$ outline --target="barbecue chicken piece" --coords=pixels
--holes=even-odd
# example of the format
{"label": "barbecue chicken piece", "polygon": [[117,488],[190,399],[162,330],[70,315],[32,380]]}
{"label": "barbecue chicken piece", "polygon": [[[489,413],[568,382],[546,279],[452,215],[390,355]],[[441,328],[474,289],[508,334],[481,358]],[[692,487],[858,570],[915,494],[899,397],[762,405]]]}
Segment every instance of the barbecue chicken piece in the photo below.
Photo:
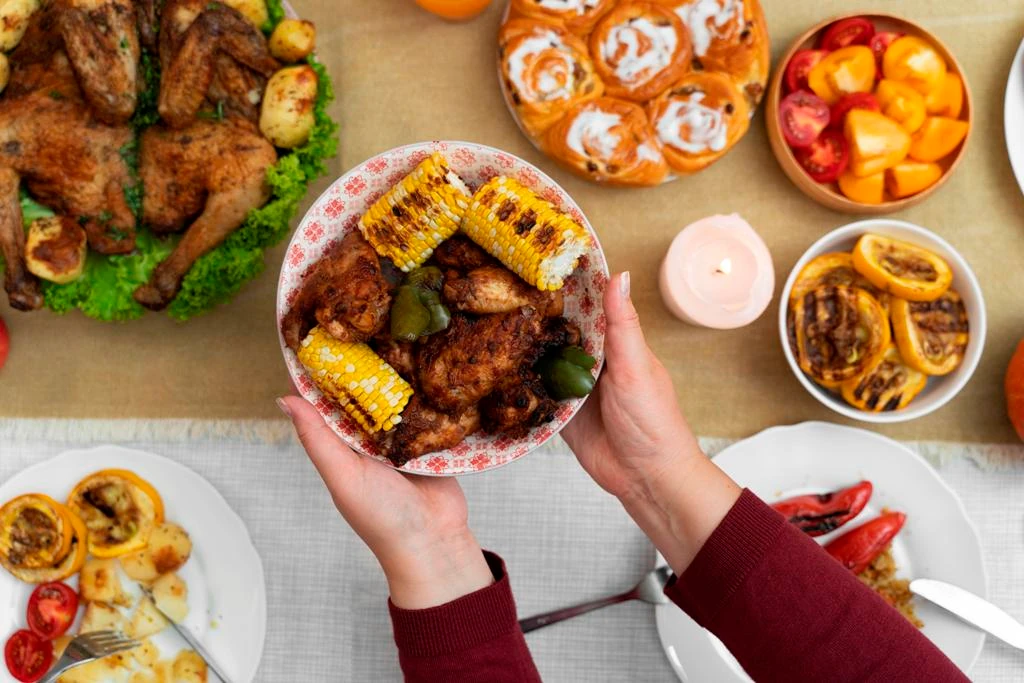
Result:
{"label": "barbecue chicken piece", "polygon": [[385,327],[382,331],[375,336],[371,342],[371,346],[382,359],[395,369],[398,374],[415,388],[416,384],[416,374],[415,343],[409,342],[397,341],[391,338],[389,330]]}
{"label": "barbecue chicken piece", "polygon": [[512,438],[519,438],[532,428],[551,421],[559,404],[548,395],[539,377],[530,370],[522,370],[520,375],[511,378],[495,391],[483,399],[480,404],[481,422],[484,430],[490,433],[503,433]]}
{"label": "barbecue chicken piece", "polygon": [[162,71],[158,110],[165,122],[174,129],[189,126],[206,101],[219,104],[225,112],[256,122],[259,115],[259,105],[268,79],[281,65],[270,55],[266,39],[258,29],[234,9],[210,0],[169,0],[162,9],[159,38],[159,53]]}
{"label": "barbecue chicken piece", "polygon": [[28,271],[25,256],[25,234],[19,200],[17,173],[8,168],[0,168],[0,251],[5,261],[4,284],[11,307],[21,310],[32,310],[40,308],[44,302],[37,279]]}
{"label": "barbecue chicken piece", "polygon": [[148,283],[138,288],[133,296],[139,303],[153,310],[164,309],[178,293],[182,279],[198,258],[217,246],[242,224],[248,212],[265,204],[269,197],[265,171],[276,162],[276,151],[247,120],[232,117],[222,122],[197,119],[184,130],[169,130],[161,125],[150,127],[142,134],[140,142],[140,177],[144,185],[143,220],[157,233],[177,232],[187,227],[186,233],[169,257],[155,268]]}
{"label": "barbecue chicken piece", "polygon": [[453,316],[451,324],[445,332],[433,335],[420,345],[417,356],[420,391],[435,408],[451,414],[455,414],[475,404],[490,393],[509,375],[516,372],[530,358],[543,327],[543,319],[536,309],[528,306],[509,313],[492,315],[474,320],[459,315]]}
{"label": "barbecue chicken piece", "polygon": [[419,395],[414,395],[402,414],[402,420],[393,431],[382,437],[381,448],[395,466],[399,467],[410,460],[425,454],[450,448],[462,442],[466,437],[479,429],[480,423],[480,414],[476,406],[471,406],[455,415],[449,415],[438,411],[427,405]]}
{"label": "barbecue chicken piece", "polygon": [[540,291],[528,284],[512,272],[500,265],[485,266],[471,270],[461,277],[447,277],[443,290],[444,300],[456,310],[479,315],[510,312],[525,306],[532,306],[545,316],[561,316],[563,311],[563,297],[560,291]]}
{"label": "barbecue chicken piece", "polygon": [[498,261],[467,237],[457,233],[438,246],[433,255],[433,259],[441,266],[445,268],[458,270],[463,272],[486,266],[499,265]]}
{"label": "barbecue chicken piece", "polygon": [[296,351],[309,330],[317,323],[336,339],[346,342],[364,342],[381,330],[387,320],[391,299],[388,284],[383,277],[379,258],[367,241],[356,231],[352,231],[318,261],[303,283],[297,299],[282,321],[282,334],[289,347]]}

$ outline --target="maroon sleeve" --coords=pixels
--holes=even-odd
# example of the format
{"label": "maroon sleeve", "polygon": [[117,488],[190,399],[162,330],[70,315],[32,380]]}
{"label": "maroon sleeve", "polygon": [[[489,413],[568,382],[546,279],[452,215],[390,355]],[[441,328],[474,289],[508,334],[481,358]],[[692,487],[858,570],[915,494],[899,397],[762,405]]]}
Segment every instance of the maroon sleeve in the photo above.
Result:
{"label": "maroon sleeve", "polygon": [[495,554],[485,551],[485,556],[495,578],[495,583],[487,587],[443,605],[421,610],[405,610],[389,602],[395,640],[399,651],[399,659],[406,681],[438,683],[458,682],[473,683],[533,683],[541,680],[518,624],[516,608],[503,561]]}
{"label": "maroon sleeve", "polygon": [[666,594],[694,620],[718,636],[756,681],[828,681],[832,683],[877,681],[906,683],[968,680],[952,662],[916,628],[803,533],[796,529],[746,489],[683,575],[666,588]]}

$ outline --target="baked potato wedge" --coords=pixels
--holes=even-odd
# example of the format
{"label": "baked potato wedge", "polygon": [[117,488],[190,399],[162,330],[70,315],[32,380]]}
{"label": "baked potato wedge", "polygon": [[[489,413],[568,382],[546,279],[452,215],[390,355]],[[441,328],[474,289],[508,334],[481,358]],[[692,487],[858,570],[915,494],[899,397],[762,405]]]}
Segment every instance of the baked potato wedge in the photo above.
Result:
{"label": "baked potato wedge", "polygon": [[262,104],[259,123],[260,132],[274,145],[281,148],[294,148],[306,143],[315,124],[314,107],[317,96],[318,85],[316,73],[309,65],[299,65],[281,69],[272,75],[268,83]]}
{"label": "baked potato wedge", "polygon": [[100,602],[90,602],[86,607],[79,633],[87,633],[104,630],[111,630],[124,631],[124,618],[120,611],[110,605]]}
{"label": "baked potato wedge", "polygon": [[315,48],[316,30],[315,25],[310,21],[295,19],[284,19],[279,23],[270,36],[268,45],[271,55],[280,61],[286,63],[295,63],[302,60],[312,53]]}
{"label": "baked potato wedge", "polygon": [[186,583],[175,573],[167,573],[160,577],[152,586],[152,596],[157,608],[173,621],[177,623],[183,622],[187,617],[189,612],[188,597],[188,591]]}
{"label": "baked potato wedge", "polygon": [[145,596],[139,602],[125,633],[129,637],[138,640],[146,638],[162,631],[168,626],[168,621],[156,608],[152,600]]}
{"label": "baked potato wedge", "polygon": [[148,548],[134,552],[119,558],[122,569],[129,578],[140,583],[149,584],[156,580],[160,575],[156,568],[153,557]]}
{"label": "baked potato wedge", "polygon": [[132,605],[132,599],[124,591],[118,574],[116,561],[109,559],[90,558],[86,562],[80,573],[79,591],[83,600],[91,602],[99,602],[128,607]]}
{"label": "baked potato wedge", "polygon": [[11,52],[20,42],[25,33],[32,15],[40,6],[39,0],[0,0],[0,52]]}
{"label": "baked potato wedge", "polygon": [[73,220],[65,216],[39,217],[31,223],[26,239],[26,263],[28,270],[38,277],[60,284],[66,284],[80,277],[84,271],[87,249],[87,236],[85,230]]}
{"label": "baked potato wedge", "polygon": [[175,523],[165,522],[156,527],[151,534],[147,551],[150,555],[156,574],[160,575],[176,571],[188,561],[192,550],[192,542],[187,532]]}
{"label": "baked potato wedge", "polygon": [[178,654],[173,663],[172,668],[173,680],[177,683],[205,683],[207,680],[207,666],[203,659],[195,652],[191,650],[183,650]]}

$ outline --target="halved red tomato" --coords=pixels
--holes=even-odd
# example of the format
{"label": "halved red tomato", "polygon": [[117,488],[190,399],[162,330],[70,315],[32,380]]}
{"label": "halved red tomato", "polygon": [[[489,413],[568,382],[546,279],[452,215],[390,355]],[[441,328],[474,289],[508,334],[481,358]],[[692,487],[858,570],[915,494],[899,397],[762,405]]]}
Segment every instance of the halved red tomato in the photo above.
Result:
{"label": "halved red tomato", "polygon": [[23,683],[33,683],[41,679],[53,662],[53,645],[31,631],[24,629],[15,632],[6,643],[4,650],[4,657],[7,668],[13,677]]}
{"label": "halved red tomato", "polygon": [[827,51],[806,49],[797,51],[790,60],[786,67],[784,79],[789,92],[795,92],[808,87],[807,77],[810,70],[827,55]]}
{"label": "halved red tomato", "polygon": [[868,45],[875,33],[875,27],[869,20],[863,17],[854,17],[835,22],[826,29],[819,44],[820,49],[831,51],[854,45]]}
{"label": "halved red tomato", "polygon": [[866,109],[876,111],[880,111],[880,105],[877,99],[872,93],[864,92],[855,92],[843,96],[831,107],[829,127],[842,130],[846,116],[851,109]]}
{"label": "halved red tomato", "polygon": [[780,104],[779,119],[783,135],[786,141],[791,147],[798,148],[806,147],[812,144],[828,124],[830,113],[828,105],[821,98],[807,91],[799,90],[786,96]]}
{"label": "halved red tomato", "polygon": [[841,174],[846,170],[849,159],[849,148],[845,138],[841,132],[833,130],[825,130],[810,146],[794,150],[797,160],[812,179],[819,183],[828,183],[836,181]]}
{"label": "halved red tomato", "polygon": [[6,361],[9,350],[9,334],[5,323],[1,317],[0,319],[0,369],[2,369]]}
{"label": "halved red tomato", "polygon": [[875,33],[868,44],[874,55],[879,68],[877,76],[881,77],[881,71],[882,59],[886,50],[893,41],[901,37],[906,34],[901,32],[887,31]]}
{"label": "halved red tomato", "polygon": [[35,588],[30,597],[27,610],[27,620],[30,630],[45,639],[52,640],[64,634],[74,621],[79,603],[78,595],[73,589],[61,582],[53,582],[40,585]]}

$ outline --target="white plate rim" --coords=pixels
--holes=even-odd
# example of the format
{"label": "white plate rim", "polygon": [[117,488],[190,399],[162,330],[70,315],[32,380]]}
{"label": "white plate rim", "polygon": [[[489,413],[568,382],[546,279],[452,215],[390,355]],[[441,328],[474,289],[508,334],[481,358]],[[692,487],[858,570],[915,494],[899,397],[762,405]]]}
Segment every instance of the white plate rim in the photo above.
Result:
{"label": "white plate rim", "polygon": [[[713,461],[718,462],[723,456],[728,460],[750,448],[760,439],[773,438],[780,434],[817,430],[833,431],[837,434],[855,434],[857,438],[872,440],[889,448],[895,448],[923,471],[928,473],[928,478],[953,501],[958,516],[968,531],[972,551],[977,553],[981,573],[980,578],[983,589],[979,596],[988,600],[989,590],[989,575],[984,559],[983,546],[976,526],[969,516],[961,498],[941,477],[935,469],[919,454],[901,443],[880,434],[861,428],[820,421],[809,421],[799,423],[768,428],[748,438],[735,442],[716,455]],[[692,623],[693,628],[703,632],[706,637],[698,643],[707,656],[720,658],[727,670],[731,668],[716,650],[712,635],[693,622],[673,603],[654,606],[654,612],[659,641],[673,671],[680,680],[686,682],[691,680],[680,660],[680,650],[666,632],[665,616],[670,610],[683,614],[684,618]],[[987,634],[978,630],[976,643],[964,672],[967,676],[976,664],[982,652]],[[732,681],[717,681],[714,683],[741,683],[747,679],[734,674]],[[658,563],[664,563],[659,554]]]}
{"label": "white plate rim", "polygon": [[[222,509],[217,523],[233,527],[230,533],[241,542],[247,543],[252,552],[247,564],[259,589],[256,596],[259,621],[257,627],[257,650],[239,653],[239,661],[250,662],[248,670],[241,680],[253,681],[256,677],[265,647],[268,618],[265,571],[259,553],[243,520],[222,495],[207,479],[191,468],[170,458],[147,451],[113,444],[100,444],[92,447],[66,450],[44,461],[33,464],[19,471],[0,484],[0,499],[7,500],[5,491],[9,488],[19,489],[18,483],[24,478],[32,478],[62,464],[63,460],[80,459],[106,460],[113,455],[147,460],[157,466],[171,469],[190,481],[190,496],[196,496],[199,489],[204,489],[202,495]],[[164,496],[159,482],[152,482],[158,491]],[[102,470],[104,464],[98,463],[92,466]],[[0,670],[0,676],[7,677],[7,670]],[[12,495],[21,495],[16,490]]]}
{"label": "white plate rim", "polygon": [[1012,119],[1024,120],[1024,39],[1015,54],[1008,77],[1004,100],[1004,118],[1003,123],[1006,146],[1010,164],[1022,193],[1024,193],[1024,127],[1008,125]]}

